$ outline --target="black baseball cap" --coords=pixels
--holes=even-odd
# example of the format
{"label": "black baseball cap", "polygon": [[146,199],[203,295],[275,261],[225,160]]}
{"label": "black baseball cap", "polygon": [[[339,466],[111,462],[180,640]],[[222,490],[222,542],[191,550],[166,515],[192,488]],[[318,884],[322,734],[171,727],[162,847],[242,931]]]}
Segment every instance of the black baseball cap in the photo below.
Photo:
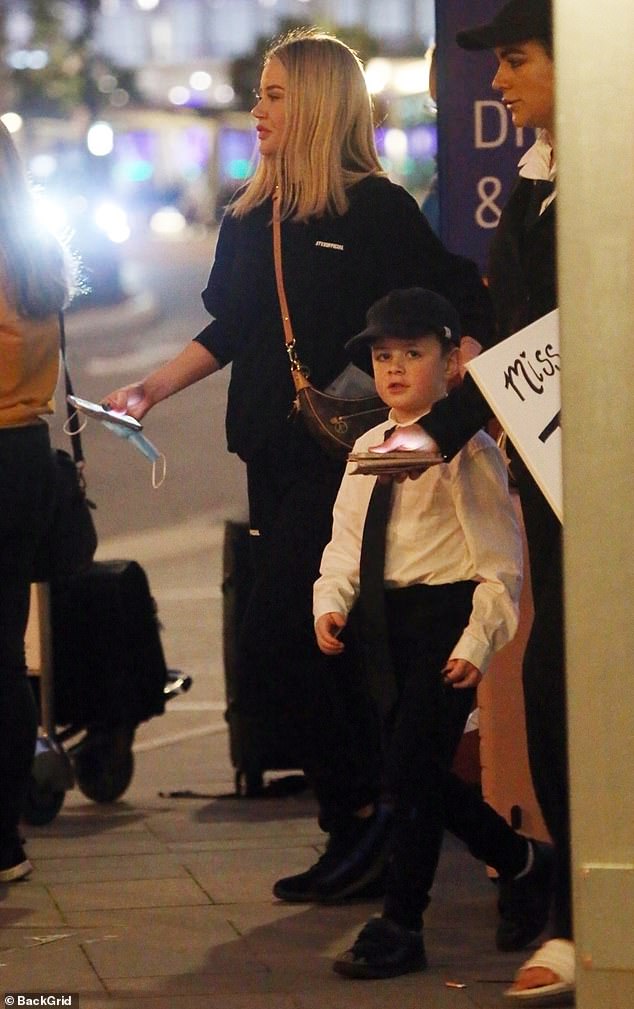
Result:
{"label": "black baseball cap", "polygon": [[458,32],[455,40],[461,48],[468,50],[484,50],[527,41],[531,39],[543,39],[549,42],[552,40],[552,7],[551,0],[510,0],[488,24]]}
{"label": "black baseball cap", "polygon": [[382,337],[410,339],[433,333],[453,346],[459,346],[461,331],[459,316],[452,304],[442,296],[428,289],[414,287],[393,290],[371,306],[366,315],[367,324],[364,330],[352,337],[345,346],[353,359],[359,354],[365,358],[369,344]]}

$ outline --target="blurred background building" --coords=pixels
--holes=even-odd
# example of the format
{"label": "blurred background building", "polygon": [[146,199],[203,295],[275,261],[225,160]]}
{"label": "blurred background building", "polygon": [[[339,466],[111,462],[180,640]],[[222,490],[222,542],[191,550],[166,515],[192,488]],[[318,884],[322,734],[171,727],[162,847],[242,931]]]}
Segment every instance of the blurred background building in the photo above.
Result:
{"label": "blurred background building", "polygon": [[0,117],[13,134],[44,197],[43,208],[59,228],[68,228],[84,260],[91,299],[104,302],[123,296],[118,278],[119,246],[142,232],[176,233],[189,226],[214,226],[232,192],[250,175],[255,144],[250,109],[259,79],[262,53],[275,37],[299,25],[318,25],[336,33],[360,53],[375,102],[378,148],[387,172],[422,200],[435,172],[436,138],[435,106],[429,95],[429,60],[434,38],[434,0],[9,0],[0,0],[0,44],[2,48]]}
{"label": "blurred background building", "polygon": [[303,23],[324,24],[342,29],[363,26],[389,50],[408,49],[418,40],[432,37],[434,32],[433,3],[428,0],[101,0],[96,37],[99,47],[123,65],[141,66],[147,63],[176,63],[210,57],[229,59],[251,53],[262,35],[270,37],[277,33],[280,20],[288,19]]}

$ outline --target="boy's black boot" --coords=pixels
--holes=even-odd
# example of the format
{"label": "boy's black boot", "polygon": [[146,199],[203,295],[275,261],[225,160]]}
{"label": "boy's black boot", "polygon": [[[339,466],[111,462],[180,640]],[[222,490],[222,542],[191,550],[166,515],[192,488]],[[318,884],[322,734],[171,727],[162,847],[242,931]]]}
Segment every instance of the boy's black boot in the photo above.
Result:
{"label": "boy's black boot", "polygon": [[533,863],[527,874],[519,878],[500,878],[499,883],[498,909],[500,916],[496,934],[496,946],[501,951],[508,952],[521,950],[538,937],[547,925],[549,915],[552,890],[553,846],[531,839],[527,839],[533,850]]}
{"label": "boy's black boot", "polygon": [[279,899],[289,902],[335,902],[351,897],[361,896],[383,874],[391,820],[391,810],[386,806],[380,804],[372,815],[364,819],[352,817],[332,831],[325,852],[311,868],[300,874],[282,878],[274,884],[273,893]]}
{"label": "boy's black boot", "polygon": [[380,979],[393,977],[425,969],[427,962],[423,941],[422,932],[410,930],[390,919],[381,917],[372,919],[364,926],[352,947],[340,955],[333,964],[334,971],[346,977],[361,979]]}

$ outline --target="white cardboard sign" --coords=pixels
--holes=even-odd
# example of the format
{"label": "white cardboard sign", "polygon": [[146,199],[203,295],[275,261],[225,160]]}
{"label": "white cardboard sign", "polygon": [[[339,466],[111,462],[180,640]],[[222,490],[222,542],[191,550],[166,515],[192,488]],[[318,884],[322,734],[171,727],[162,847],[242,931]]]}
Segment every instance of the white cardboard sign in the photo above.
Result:
{"label": "white cardboard sign", "polygon": [[559,328],[559,311],[555,310],[470,361],[466,366],[560,521],[563,515],[561,453],[561,422]]}

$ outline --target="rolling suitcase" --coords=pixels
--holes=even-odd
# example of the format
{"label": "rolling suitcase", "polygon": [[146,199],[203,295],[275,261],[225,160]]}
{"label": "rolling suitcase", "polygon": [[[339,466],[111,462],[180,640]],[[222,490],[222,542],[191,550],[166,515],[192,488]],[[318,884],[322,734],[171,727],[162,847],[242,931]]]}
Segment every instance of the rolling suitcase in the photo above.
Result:
{"label": "rolling suitcase", "polygon": [[133,742],[137,724],[163,713],[167,695],[165,689],[169,676],[162,647],[156,609],[143,568],[135,561],[93,562],[87,573],[51,584],[50,610],[56,725],[64,727],[57,738],[64,741],[83,734],[69,749],[77,783],[87,797],[97,802],[113,802],[128,788],[134,772]]}
{"label": "rolling suitcase", "polygon": [[96,723],[103,726],[126,724],[132,726],[164,712],[167,673],[156,610],[145,572],[137,562],[124,559],[93,563],[85,574],[51,584],[51,614],[56,716],[57,724],[89,726]]}
{"label": "rolling suitcase", "polygon": [[[258,699],[257,724],[253,716],[241,711],[239,701],[240,691],[245,689],[245,677],[240,671],[238,644],[241,623],[249,597],[253,575],[251,562],[248,523],[226,521],[224,534],[222,595],[223,599],[223,649],[226,701],[225,717],[229,728],[230,759],[235,770],[235,794],[251,797],[268,794],[264,786],[264,772],[293,770],[299,767],[298,759],[290,752],[286,741],[290,735],[282,714],[264,696]],[[279,790],[284,791],[304,787],[304,778],[291,776]]]}
{"label": "rolling suitcase", "polygon": [[62,807],[65,791],[76,783],[85,796],[97,802],[110,802],[120,797],[130,784],[134,770],[133,744],[136,727],[142,721],[162,713],[166,702],[191,688],[191,677],[166,667],[156,609],[144,570],[134,561],[95,562],[85,574],[49,584],[32,585],[30,617],[25,640],[29,677],[38,703],[40,728],[23,817],[29,824],[48,824]]}

